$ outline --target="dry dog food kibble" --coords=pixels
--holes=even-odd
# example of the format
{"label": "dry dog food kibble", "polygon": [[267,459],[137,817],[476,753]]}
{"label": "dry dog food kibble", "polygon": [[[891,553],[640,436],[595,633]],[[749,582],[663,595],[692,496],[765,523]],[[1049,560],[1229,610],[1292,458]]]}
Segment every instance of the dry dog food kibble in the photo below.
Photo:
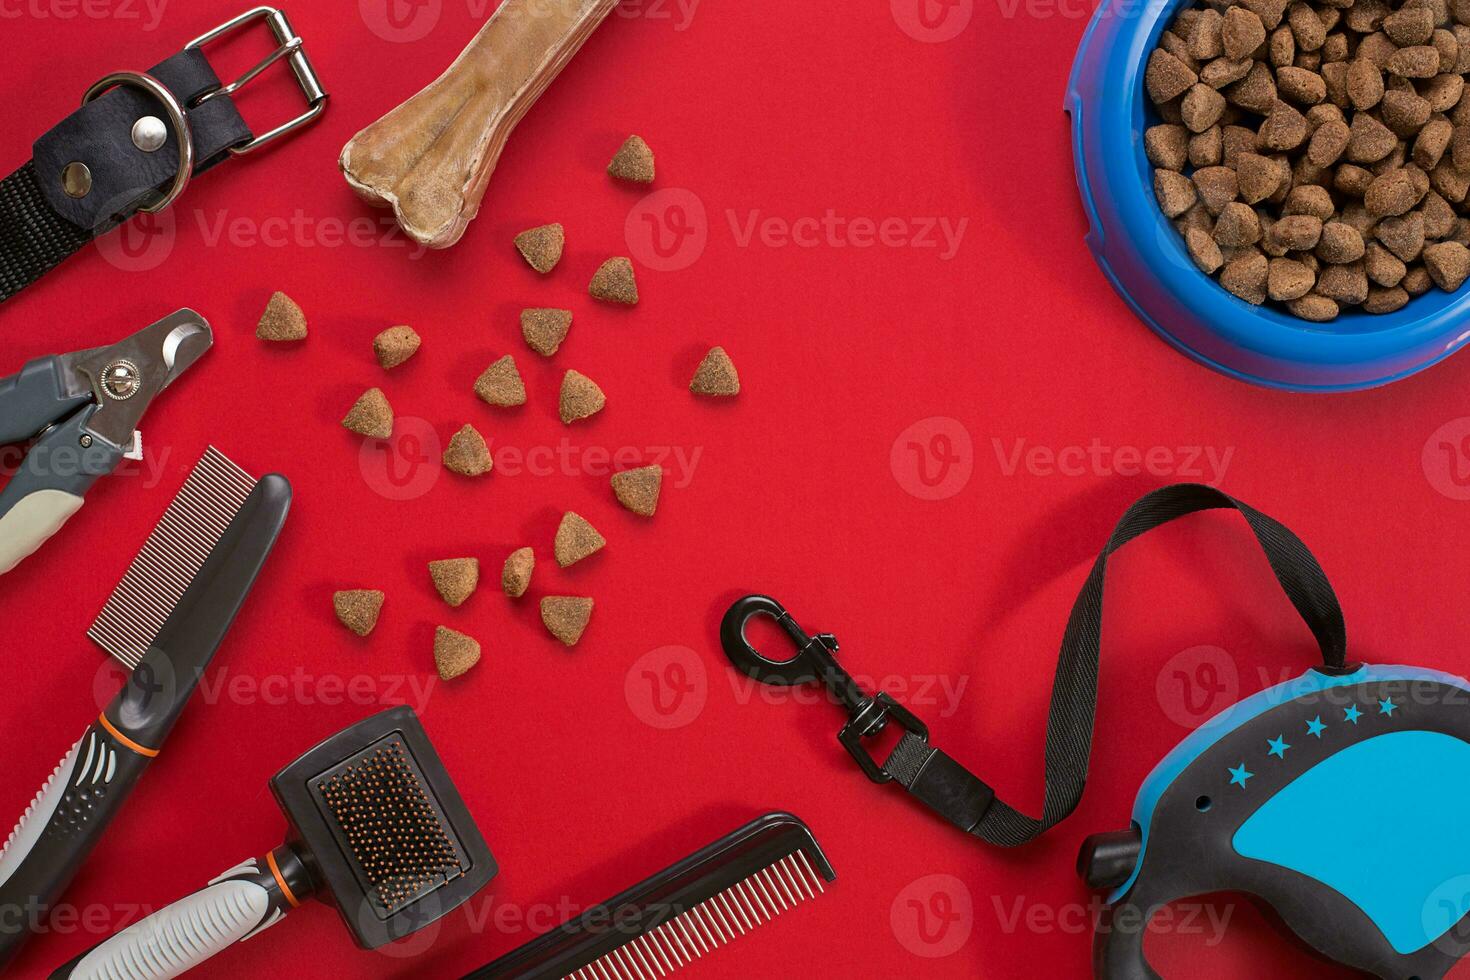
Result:
{"label": "dry dog food kibble", "polygon": [[625,181],[648,184],[655,180],[655,163],[653,151],[642,138],[633,134],[626,140],[609,165],[608,173],[614,177]]}
{"label": "dry dog food kibble", "polygon": [[532,548],[526,547],[513,552],[506,561],[503,569],[502,584],[507,597],[518,598],[524,596],[530,585],[535,567],[535,554]]}
{"label": "dry dog food kibble", "polygon": [[498,407],[514,407],[524,405],[527,400],[527,392],[512,355],[506,355],[494,363],[480,376],[475,385],[475,392],[487,404]]}
{"label": "dry dog food kibble", "polygon": [[385,439],[391,438],[394,418],[392,409],[382,389],[372,388],[360,397],[342,421],[342,425],[354,433],[372,438]]}
{"label": "dry dog food kibble", "polygon": [[607,260],[596,272],[589,286],[589,293],[596,299],[611,303],[626,305],[637,305],[639,298],[634,270],[630,260],[624,257],[616,257]]}
{"label": "dry dog food kibble", "polygon": [[732,361],[723,347],[716,346],[710,350],[698,367],[690,385],[691,391],[700,395],[712,397],[730,397],[740,394],[740,383],[738,374]]}
{"label": "dry dog food kibble", "polygon": [[334,592],[333,599],[334,611],[340,623],[360,637],[367,637],[376,627],[386,595],[382,591],[372,590],[349,590]]}
{"label": "dry dog food kibble", "polygon": [[573,319],[572,311],[557,309],[525,309],[521,315],[522,334],[529,347],[542,356],[549,357],[555,355],[568,335]]}
{"label": "dry dog food kibble", "polygon": [[306,319],[304,313],[296,303],[283,293],[278,291],[273,294],[264,313],[259,321],[256,332],[257,338],[269,342],[294,342],[304,340],[308,334]]}
{"label": "dry dog food kibble", "polygon": [[442,680],[447,681],[460,677],[476,665],[481,657],[481,647],[477,641],[466,635],[439,625],[436,630],[434,642],[434,654],[437,670]]}
{"label": "dry dog food kibble", "polygon": [[420,337],[410,326],[394,326],[376,336],[373,342],[374,351],[380,366],[386,370],[390,370],[406,362],[418,352],[422,342]]}
{"label": "dry dog food kibble", "polygon": [[564,376],[560,397],[560,416],[565,425],[588,418],[598,413],[605,407],[606,399],[604,392],[594,381],[574,370],[568,370]]}
{"label": "dry dog food kibble", "polygon": [[429,571],[434,585],[441,597],[450,607],[457,608],[470,598],[478,587],[480,570],[478,558],[463,558],[429,562]]}
{"label": "dry dog food kibble", "polygon": [[471,477],[484,475],[492,470],[493,462],[488,446],[482,435],[471,425],[467,424],[452,436],[442,458],[445,467],[457,474]]}
{"label": "dry dog food kibble", "polygon": [[656,512],[660,496],[663,471],[661,466],[652,465],[613,474],[611,478],[611,485],[618,500],[629,511],[644,517],[652,517]]}
{"label": "dry dog food kibble", "polygon": [[569,647],[575,646],[583,635],[590,619],[594,604],[591,598],[582,597],[548,596],[541,600],[541,613],[544,624],[550,633]]}
{"label": "dry dog food kibble", "polygon": [[559,565],[563,568],[569,567],[599,551],[606,545],[606,540],[587,520],[574,512],[567,511],[564,516],[554,538],[554,554]]}
{"label": "dry dog food kibble", "polygon": [[1321,323],[1358,309],[1375,314],[1393,313],[1434,287],[1453,293],[1470,281],[1470,105],[1465,82],[1470,70],[1470,0],[1208,0],[1180,13],[1145,65],[1144,89],[1160,118],[1142,134],[1159,208],[1174,222],[1195,265],[1251,305],[1275,302],[1302,319]]}
{"label": "dry dog food kibble", "polygon": [[550,273],[561,260],[565,245],[565,235],[563,226],[558,222],[524,231],[515,238],[516,247],[527,263],[536,271],[544,275]]}

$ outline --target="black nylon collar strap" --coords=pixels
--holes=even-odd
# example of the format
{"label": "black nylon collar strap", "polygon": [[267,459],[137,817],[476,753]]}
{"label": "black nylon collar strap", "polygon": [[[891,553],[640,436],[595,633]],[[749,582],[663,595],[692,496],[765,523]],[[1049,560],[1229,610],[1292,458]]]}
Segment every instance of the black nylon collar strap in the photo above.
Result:
{"label": "black nylon collar strap", "polygon": [[[168,120],[163,104],[147,91],[131,86],[118,86],[77,110],[34,143],[32,161],[0,183],[0,303],[29,285],[93,239],[134,216],[177,177],[180,161],[179,135],[171,125],[165,142],[151,153],[134,145],[133,125],[146,116]],[[186,110],[195,152],[195,175],[227,159],[229,148],[248,142],[253,136],[230,97],[221,95]],[[167,88],[181,105],[187,107],[222,84],[200,49],[186,49],[151,69],[149,73]],[[62,179],[68,166],[85,165],[91,186],[80,198],[69,195]]]}

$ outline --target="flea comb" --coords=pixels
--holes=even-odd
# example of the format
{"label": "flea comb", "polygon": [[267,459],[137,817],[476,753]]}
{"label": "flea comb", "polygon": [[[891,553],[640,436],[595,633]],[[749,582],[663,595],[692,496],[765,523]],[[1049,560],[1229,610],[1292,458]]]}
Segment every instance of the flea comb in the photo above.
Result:
{"label": "flea comb", "polygon": [[162,746],[247,597],[284,524],[292,495],[286,479],[273,475],[257,482],[212,448],[198,464],[118,586],[89,635],[132,670],[127,683],[58,764],[0,851],[0,969],[8,962],[67,887]]}
{"label": "flea comb", "polygon": [[664,976],[725,945],[789,909],[821,895],[836,875],[806,824],[790,814],[772,812],[553,931],[467,976],[464,980],[641,980]]}
{"label": "flea comb", "polygon": [[288,823],[287,842],[262,857],[234,866],[196,892],[115,935],[53,972],[51,979],[121,977],[155,980],[178,976],[233,945],[259,934],[315,893],[333,903],[359,946],[372,949],[410,934],[458,908],[494,877],[498,866],[414,712],[405,706],[387,710],[327,739],[273,777],[270,787]]}

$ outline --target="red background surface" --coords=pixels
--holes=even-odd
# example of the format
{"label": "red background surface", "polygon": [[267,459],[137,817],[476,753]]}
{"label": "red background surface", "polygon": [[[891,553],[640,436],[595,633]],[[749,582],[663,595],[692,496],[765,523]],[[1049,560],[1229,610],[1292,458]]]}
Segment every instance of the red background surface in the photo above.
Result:
{"label": "red background surface", "polygon": [[[960,0],[950,41],[920,40],[913,0],[845,5],[718,2],[624,5],[526,118],[501,161],[480,216],[455,250],[412,258],[401,240],[343,243],[343,221],[381,219],[353,198],[334,166],[344,140],[438,74],[480,22],[468,0],[445,0],[422,39],[392,40],[378,4],[335,1],[291,9],[333,99],[324,121],[285,146],[208,174],[134,252],[86,253],[0,310],[5,371],[31,358],[110,342],[185,304],[212,320],[218,346],[145,420],[149,465],[103,483],[64,533],[0,585],[7,665],[0,813],[16,814],[117,682],[83,632],[198,455],[212,442],[252,471],[288,474],[296,507],[272,563],[167,749],[68,896],[106,928],[278,843],[283,828],[266,780],[312,744],[429,681],[436,623],[481,639],[482,665],[417,706],[504,870],[475,904],[405,950],[356,951],[331,911],[314,904],[197,974],[233,978],[287,968],[319,976],[456,976],[530,939],[520,914],[601,900],[771,807],[794,810],[811,824],[840,874],[830,893],[688,972],[690,976],[1086,976],[1089,895],[1071,868],[1084,835],[1125,825],[1139,780],[1187,731],[1184,676],[1222,668],[1214,707],[1308,667],[1313,648],[1240,528],[1218,515],[1164,531],[1118,560],[1108,610],[1099,747],[1081,811],[1041,843],[1006,854],[964,837],[862,778],[832,738],[842,714],[830,706],[767,702],[735,679],[715,642],[720,612],[744,590],[777,595],[809,629],[837,631],[852,671],[886,683],[930,721],[937,742],[1026,809],[1038,810],[1044,721],[1057,639],[1086,567],[1127,502],[1163,482],[1211,477],[1190,467],[1195,446],[1230,455],[1222,485],[1290,523],[1317,551],[1342,594],[1357,657],[1470,672],[1462,594],[1467,508],[1447,467],[1470,424],[1465,356],[1384,391],[1311,398],[1258,390],[1209,373],[1157,342],[1110,292],[1083,245],[1061,96],[1084,14],[1074,7]],[[7,120],[0,147],[7,169],[106,71],[144,68],[241,8],[229,0],[169,3],[155,26],[141,3],[8,0],[5,11]],[[387,391],[414,458],[471,421],[500,448],[573,447],[570,464],[470,481],[409,466],[433,487],[411,500],[389,500],[338,420],[365,387]],[[1250,906],[1225,900],[1226,933],[1198,925],[1154,937],[1152,952],[1168,976],[1343,976],[1292,948]],[[601,170],[625,134],[638,131],[657,149],[660,187],[704,206],[707,245],[659,272],[624,229],[645,191],[613,185]],[[617,508],[590,448],[700,453],[691,480],[671,468],[658,518],[645,523]],[[958,252],[823,233],[800,244],[743,232],[754,214],[791,225],[829,213],[918,230],[931,218],[967,223]],[[670,645],[699,689],[674,730],[651,726],[645,655]],[[1167,460],[1153,473],[1004,461],[1018,444],[1056,454],[1095,443]],[[948,417],[951,497],[924,500],[910,445],[910,425]],[[595,596],[598,608],[582,645],[567,652],[541,629],[534,598],[552,592]],[[584,286],[602,258],[633,253],[645,299],[634,312],[594,306]],[[563,352],[548,363],[523,347],[516,312],[525,305],[569,306],[578,318]],[[604,554],[564,572],[548,559],[556,518],[566,508],[585,514],[611,541]],[[702,352],[715,343],[732,351],[746,389],[733,404],[696,401],[684,387]],[[567,225],[569,252],[552,277],[536,278],[509,246],[515,232],[551,219]],[[313,335],[299,348],[266,348],[251,331],[276,288],[305,307]],[[381,587],[390,596],[377,633],[360,642],[334,622],[329,595],[339,587]],[[470,393],[480,369],[514,352],[532,396],[520,411],[491,411]],[[426,561],[476,554],[487,582],[466,607],[449,611],[431,590]],[[606,412],[570,430],[556,420],[556,384],[568,366],[592,375],[609,393]],[[36,977],[100,938],[70,921],[31,943],[14,974]],[[423,353],[386,377],[371,358],[370,337],[401,321],[422,332]],[[526,543],[541,557],[531,598],[512,604],[495,587],[501,560]],[[244,101],[252,120],[296,108],[280,77]],[[219,50],[228,71],[264,47],[251,41]],[[956,709],[920,688],[967,685]],[[1351,800],[1336,825],[1353,834]]]}

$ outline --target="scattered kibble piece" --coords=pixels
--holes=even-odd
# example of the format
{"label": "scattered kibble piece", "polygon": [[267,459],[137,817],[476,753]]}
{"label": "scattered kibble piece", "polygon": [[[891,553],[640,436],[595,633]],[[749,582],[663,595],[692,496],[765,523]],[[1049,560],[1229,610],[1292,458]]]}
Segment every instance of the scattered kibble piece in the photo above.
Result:
{"label": "scattered kibble piece", "polygon": [[606,398],[601,388],[589,378],[574,370],[568,370],[564,376],[560,397],[560,416],[562,421],[567,424],[588,418],[605,408]]}
{"label": "scattered kibble piece", "polygon": [[308,334],[306,318],[300,307],[284,293],[277,291],[272,296],[257,326],[256,333],[257,338],[269,342],[296,342],[306,339]]}
{"label": "scattered kibble piece", "polygon": [[525,260],[534,270],[544,275],[550,273],[561,260],[565,245],[565,234],[563,226],[559,223],[553,223],[522,232],[515,238],[515,245]]}
{"label": "scattered kibble piece", "polygon": [[381,367],[390,370],[404,363],[413,357],[421,347],[422,340],[413,328],[405,325],[392,327],[375,336],[373,343],[374,352]]}
{"label": "scattered kibble piece", "polygon": [[446,682],[464,675],[481,660],[481,648],[479,643],[469,636],[443,626],[437,626],[434,642],[434,658],[440,678]]}
{"label": "scattered kibble piece", "polygon": [[488,446],[482,435],[471,425],[467,424],[452,436],[443,455],[443,463],[446,468],[455,473],[471,477],[483,475],[492,471],[493,462]]}
{"label": "scattered kibble piece", "polygon": [[709,351],[698,367],[691,381],[690,390],[696,394],[714,397],[728,397],[736,395],[740,392],[740,381],[735,367],[724,347],[716,346]]}
{"label": "scattered kibble piece", "polygon": [[653,151],[640,136],[632,135],[627,139],[609,164],[608,173],[616,178],[627,181],[648,184],[655,180],[655,163]]}
{"label": "scattered kibble piece", "polygon": [[535,556],[533,548],[525,547],[513,552],[507,559],[503,568],[502,583],[506,595],[512,598],[519,598],[524,596],[530,585],[535,567]]}
{"label": "scattered kibble piece", "polygon": [[663,470],[658,464],[612,474],[611,484],[618,501],[630,511],[644,517],[654,517],[660,499]]}
{"label": "scattered kibble piece", "polygon": [[498,407],[514,407],[524,405],[527,400],[526,388],[512,355],[506,355],[489,366],[476,382],[474,391],[487,404]]}
{"label": "scattered kibble piece", "polygon": [[433,561],[429,562],[429,571],[434,585],[441,597],[450,607],[457,608],[470,598],[478,588],[480,571],[480,561],[474,557]]}
{"label": "scattered kibble piece", "polygon": [[630,259],[623,257],[615,257],[605,261],[595,274],[589,285],[589,293],[596,299],[611,303],[627,305],[637,305],[639,298],[635,274]]}
{"label": "scattered kibble piece", "polygon": [[385,600],[385,593],[377,590],[347,590],[335,592],[333,596],[334,611],[340,623],[360,637],[366,637],[372,633],[376,626]]}
{"label": "scattered kibble piece", "polygon": [[544,624],[550,633],[568,647],[573,647],[579,642],[590,620],[595,601],[586,597],[548,596],[541,600],[541,613]]}
{"label": "scattered kibble piece", "polygon": [[394,420],[393,411],[384,393],[379,388],[373,388],[362,394],[342,421],[342,425],[354,433],[376,439],[386,439],[391,438]]}
{"label": "scattered kibble piece", "polygon": [[533,308],[522,311],[521,322],[523,337],[532,350],[543,356],[548,357],[555,355],[568,335],[573,319],[573,314],[570,310]]}
{"label": "scattered kibble piece", "polygon": [[606,545],[606,539],[584,518],[574,512],[567,511],[564,515],[556,534],[554,544],[554,554],[559,565],[564,569],[599,551]]}

